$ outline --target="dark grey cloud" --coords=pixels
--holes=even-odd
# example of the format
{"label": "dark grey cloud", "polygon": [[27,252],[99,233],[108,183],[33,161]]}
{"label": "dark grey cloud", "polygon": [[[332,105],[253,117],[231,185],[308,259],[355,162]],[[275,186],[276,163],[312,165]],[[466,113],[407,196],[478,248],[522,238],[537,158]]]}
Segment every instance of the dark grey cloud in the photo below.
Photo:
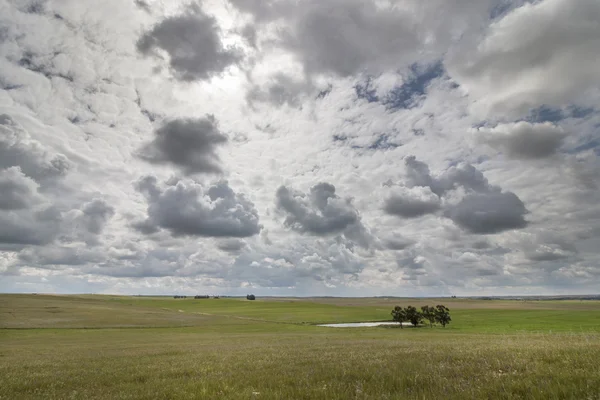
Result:
{"label": "dark grey cloud", "polygon": [[143,0],[134,0],[134,4],[142,10],[148,13],[150,13],[152,12],[150,4]]}
{"label": "dark grey cloud", "polygon": [[218,146],[227,142],[227,138],[219,131],[216,120],[211,116],[203,118],[195,119],[177,119],[168,121],[156,130],[154,140],[143,147],[138,153],[141,158],[149,162],[159,164],[171,164],[181,169],[185,174],[206,173],[221,173],[220,161],[216,151]]}
{"label": "dark grey cloud", "polygon": [[405,172],[406,174],[405,183],[407,187],[429,187],[431,191],[439,196],[443,196],[446,192],[460,187],[477,192],[483,192],[488,191],[491,187],[488,181],[480,171],[470,164],[462,163],[456,166],[452,166],[438,176],[433,176],[430,171],[428,165],[412,156],[405,157]]}
{"label": "dark grey cloud", "polygon": [[299,17],[286,33],[283,39],[283,44],[296,53],[308,73],[333,73],[346,78],[368,68],[379,68],[384,65],[398,64],[399,60],[415,55],[415,49],[419,47],[419,39],[417,31],[413,29],[412,23],[406,15],[391,8],[377,7],[374,3],[355,0],[344,1],[310,2],[301,9],[297,10]]}
{"label": "dark grey cloud", "polygon": [[489,234],[498,233],[503,231],[523,228],[527,226],[527,222],[524,217],[528,212],[523,203],[513,192],[497,192],[469,194],[457,204],[449,207],[445,210],[445,216],[449,218],[460,227],[471,233],[478,234]]}
{"label": "dark grey cloud", "polygon": [[26,219],[20,217],[13,213],[9,214],[0,214],[0,243],[4,244],[21,245],[40,245],[50,242],[54,237],[52,230],[40,229],[42,227],[36,221],[30,218]]}
{"label": "dark grey cloud", "polygon": [[278,211],[285,215],[284,225],[298,232],[322,236],[341,234],[347,240],[350,247],[355,243],[364,248],[368,248],[374,240],[368,229],[362,223],[359,212],[354,206],[350,198],[343,199],[338,196],[334,185],[322,182],[313,186],[307,194],[282,186],[276,191],[276,204]]}
{"label": "dark grey cloud", "polygon": [[240,32],[241,36],[245,38],[249,45],[255,48],[256,48],[257,44],[257,32],[256,27],[250,24],[248,24],[242,28]]}
{"label": "dark grey cloud", "polygon": [[480,240],[473,242],[471,245],[472,248],[478,250],[482,250],[487,249],[491,247],[491,245],[488,241],[484,240]]}
{"label": "dark grey cloud", "polygon": [[137,191],[141,193],[148,198],[154,198],[160,196],[161,192],[161,188],[158,185],[158,179],[154,176],[145,176],[141,178],[136,182],[134,186]]}
{"label": "dark grey cloud", "polygon": [[392,196],[386,200],[384,209],[388,214],[395,215],[406,218],[416,218],[428,214],[434,213],[440,209],[440,205],[439,201],[421,201],[421,200],[398,196]]}
{"label": "dark grey cloud", "polygon": [[136,221],[132,223],[131,222],[131,227],[137,231],[145,235],[149,235],[160,232],[160,227],[159,227],[149,220],[142,220],[140,221]]}
{"label": "dark grey cloud", "polygon": [[8,115],[2,114],[0,117],[0,168],[20,167],[22,173],[41,183],[45,180],[65,176],[70,168],[70,162],[64,155],[54,153],[48,150],[40,143],[32,139],[27,131]]}
{"label": "dark grey cloud", "polygon": [[421,161],[417,160],[415,156],[408,156],[405,158],[406,184],[409,187],[428,187],[435,193],[439,195],[442,193],[438,183],[431,175],[430,170],[427,164]]}
{"label": "dark grey cloud", "polygon": [[36,195],[38,184],[34,181],[23,174],[18,166],[5,169],[0,169],[0,210],[14,210],[28,208],[36,201]]}
{"label": "dark grey cloud", "polygon": [[229,239],[224,239],[220,240],[217,242],[217,246],[220,250],[231,253],[236,253],[243,249],[246,245],[247,244],[243,241],[238,239],[232,238],[227,238]]}
{"label": "dark grey cloud", "polygon": [[459,187],[476,192],[487,192],[493,188],[483,174],[483,173],[470,164],[461,163],[460,165],[451,167],[442,173],[436,180],[435,186],[438,191],[442,193]]}
{"label": "dark grey cloud", "polygon": [[180,180],[175,184],[163,188],[158,185],[156,178],[152,177],[144,177],[136,185],[136,189],[146,196],[148,203],[148,219],[141,225],[150,233],[159,228],[167,229],[174,236],[234,237],[242,238],[255,235],[260,232],[259,217],[253,203],[245,198],[243,194],[237,194],[231,189],[226,181],[219,182],[207,188],[195,182],[187,180]]}
{"label": "dark grey cloud", "polygon": [[530,253],[526,253],[525,256],[528,260],[533,261],[555,261],[565,259],[569,257],[569,255],[558,253],[551,251],[535,251]]}
{"label": "dark grey cloud", "polygon": [[543,123],[531,123],[523,121],[514,124],[500,125],[492,129],[480,129],[478,133],[480,141],[487,144],[504,153],[510,158],[519,159],[539,159],[548,157],[554,155],[559,149],[566,134],[563,129],[549,122]]}
{"label": "dark grey cloud", "polygon": [[[470,164],[461,164],[449,168],[438,176],[432,176],[427,164],[418,160],[413,155],[405,158],[406,176],[402,186],[392,186],[392,194],[384,201],[383,209],[386,213],[406,218],[414,218],[443,209],[443,215],[449,218],[461,228],[471,233],[482,234],[496,233],[507,230],[524,228],[528,225],[524,217],[528,212],[521,200],[513,192],[503,192],[501,188],[491,185],[483,173]],[[459,188],[466,192],[461,200],[457,204],[449,200],[448,193]]]}
{"label": "dark grey cloud", "polygon": [[377,239],[373,236],[367,227],[360,221],[357,223],[351,224],[345,229],[343,233],[343,237],[347,240],[346,246],[350,248],[355,244],[363,248],[369,248],[372,244],[376,244]]}
{"label": "dark grey cloud", "polygon": [[102,232],[106,223],[115,213],[115,209],[111,206],[101,199],[95,199],[90,202],[85,204],[82,210],[82,220],[85,227],[88,232],[98,235]]}
{"label": "dark grey cloud", "polygon": [[387,249],[399,251],[400,250],[404,250],[408,248],[414,244],[414,242],[405,238],[399,237],[401,238],[389,238],[384,240],[383,243],[384,245]]}
{"label": "dark grey cloud", "polygon": [[410,190],[406,188],[401,188],[390,195],[384,202],[384,211],[389,214],[399,216],[405,218],[416,218],[428,214],[435,213],[440,209],[441,205],[439,197],[430,190]]}
{"label": "dark grey cloud", "polygon": [[359,222],[358,212],[348,199],[341,199],[335,192],[335,186],[328,183],[319,183],[311,188],[309,195],[281,186],[276,193],[276,203],[278,208],[286,213],[285,225],[297,231],[321,235],[325,235],[342,232],[352,224]]}
{"label": "dark grey cloud", "polygon": [[0,243],[4,244],[19,245],[43,245],[52,242],[61,232],[62,215],[54,206],[37,211],[33,211],[28,209],[9,212],[0,212]]}
{"label": "dark grey cloud", "polygon": [[204,13],[198,4],[190,3],[182,14],[169,17],[163,20],[141,36],[137,43],[137,49],[144,55],[154,55],[159,48],[169,54],[171,71],[176,78],[183,81],[206,80],[217,74],[222,72],[228,67],[241,59],[241,55],[237,49],[225,48],[219,36],[220,29],[215,18]]}

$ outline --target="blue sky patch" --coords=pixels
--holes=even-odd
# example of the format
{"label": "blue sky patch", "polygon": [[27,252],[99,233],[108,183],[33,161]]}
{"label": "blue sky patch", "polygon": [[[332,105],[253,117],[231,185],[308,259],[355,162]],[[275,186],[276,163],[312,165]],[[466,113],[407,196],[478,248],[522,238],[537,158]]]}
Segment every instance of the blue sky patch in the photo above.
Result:
{"label": "blue sky patch", "polygon": [[[363,149],[372,150],[383,150],[394,149],[399,147],[403,144],[394,143],[391,134],[378,134],[373,142],[367,146],[365,146],[354,144],[350,144],[350,148],[357,150]],[[347,143],[351,143],[353,138],[343,135],[336,134],[331,137],[334,142]]]}
{"label": "blue sky patch", "polygon": [[568,110],[571,118],[584,118],[597,111],[593,108],[587,108],[575,106],[572,106],[568,108]]}
{"label": "blue sky patch", "polygon": [[493,19],[498,19],[502,17],[516,7],[516,5],[509,1],[505,0],[504,0],[495,5],[490,12],[490,19],[495,20]]}
{"label": "blue sky patch", "polygon": [[379,98],[376,93],[376,89],[372,88],[372,77],[368,77],[363,84],[359,83],[354,86],[355,92],[358,98],[368,100],[366,101],[370,103],[375,102],[379,102]]}
{"label": "blue sky patch", "polygon": [[600,153],[600,139],[596,139],[589,141],[578,146],[567,152],[570,153],[575,154],[586,151],[590,150],[594,150],[595,155],[599,155]]}
{"label": "blue sky patch", "polygon": [[433,80],[443,75],[445,71],[441,60],[431,65],[424,66],[417,64],[410,65],[410,75],[402,85],[391,90],[381,102],[389,109],[409,109],[415,107],[415,101],[425,94],[428,87]]}
{"label": "blue sky patch", "polygon": [[372,144],[368,146],[368,149],[373,150],[380,150],[393,149],[401,146],[401,145],[391,142],[390,141],[390,136],[386,134],[381,134]]}
{"label": "blue sky patch", "polygon": [[545,105],[537,108],[530,111],[529,115],[524,119],[528,122],[533,123],[539,123],[550,122],[554,123],[558,122],[562,120],[566,117],[561,109],[552,108]]}
{"label": "blue sky patch", "polygon": [[529,114],[524,120],[531,123],[542,123],[547,122],[556,123],[568,118],[584,118],[597,111],[593,108],[585,108],[572,105],[563,109],[550,107],[546,105],[543,105],[535,109],[532,109]]}
{"label": "blue sky patch", "polygon": [[322,90],[317,94],[316,98],[319,99],[325,98],[325,97],[331,93],[332,89],[332,85],[329,85],[326,89]]}
{"label": "blue sky patch", "polygon": [[362,83],[357,83],[354,87],[357,98],[366,100],[368,103],[378,102],[386,106],[386,108],[391,110],[402,109],[409,109],[415,107],[416,101],[426,94],[427,88],[434,79],[444,75],[445,70],[441,61],[428,65],[423,65],[415,63],[410,66],[408,75],[403,84],[392,89],[383,97],[377,96],[377,91],[373,86],[373,77],[367,77]]}

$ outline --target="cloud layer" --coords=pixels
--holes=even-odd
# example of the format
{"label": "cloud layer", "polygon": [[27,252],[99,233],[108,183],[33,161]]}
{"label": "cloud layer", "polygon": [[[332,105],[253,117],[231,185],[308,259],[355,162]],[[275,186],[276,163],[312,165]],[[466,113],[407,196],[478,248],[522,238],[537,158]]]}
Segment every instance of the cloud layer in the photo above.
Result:
{"label": "cloud layer", "polygon": [[600,3],[594,0],[480,1],[449,0],[386,2],[349,0],[174,2],[109,0],[94,5],[72,0],[21,2],[0,0],[0,292],[199,293],[295,295],[416,295],[561,293],[594,292],[600,283],[600,109],[600,29]]}

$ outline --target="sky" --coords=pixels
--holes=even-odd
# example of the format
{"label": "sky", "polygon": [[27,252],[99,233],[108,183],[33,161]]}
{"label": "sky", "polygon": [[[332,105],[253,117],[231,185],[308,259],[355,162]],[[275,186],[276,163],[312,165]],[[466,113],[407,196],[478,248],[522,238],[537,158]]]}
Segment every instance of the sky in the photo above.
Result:
{"label": "sky", "polygon": [[13,292],[299,296],[400,296],[594,294],[600,289],[600,4],[599,0],[216,0],[196,1],[118,0],[0,0],[0,292]]}

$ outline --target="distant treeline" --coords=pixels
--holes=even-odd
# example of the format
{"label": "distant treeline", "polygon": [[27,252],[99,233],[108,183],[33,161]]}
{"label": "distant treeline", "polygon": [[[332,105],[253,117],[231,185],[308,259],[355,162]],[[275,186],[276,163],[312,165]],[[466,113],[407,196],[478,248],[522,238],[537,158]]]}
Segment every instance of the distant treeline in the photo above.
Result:
{"label": "distant treeline", "polygon": [[600,295],[559,295],[555,296],[493,296],[471,297],[464,297],[467,298],[477,300],[510,300],[533,301],[546,301],[569,300],[600,300]]}
{"label": "distant treeline", "polygon": [[415,327],[422,323],[424,319],[427,320],[432,328],[434,323],[438,323],[444,327],[451,322],[450,311],[445,305],[429,306],[422,306],[420,312],[416,307],[408,305],[405,309],[399,306],[395,306],[391,313],[393,320],[400,323],[400,327],[402,328],[404,322],[409,322]]}

